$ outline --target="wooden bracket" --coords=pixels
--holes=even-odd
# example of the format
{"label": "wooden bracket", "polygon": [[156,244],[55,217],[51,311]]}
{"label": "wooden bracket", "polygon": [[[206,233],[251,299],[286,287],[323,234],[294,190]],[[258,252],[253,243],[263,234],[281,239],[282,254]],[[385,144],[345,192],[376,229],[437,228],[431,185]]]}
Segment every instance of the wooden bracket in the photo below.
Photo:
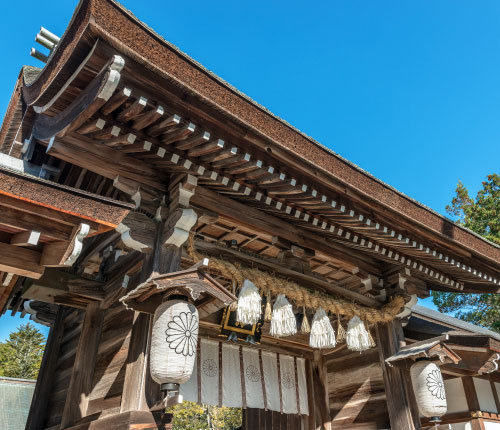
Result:
{"label": "wooden bracket", "polygon": [[311,274],[312,272],[310,265],[309,258],[314,257],[315,251],[311,249],[298,246],[289,241],[278,236],[273,236],[272,241],[273,245],[280,249],[278,256],[279,261],[290,269],[304,274]]}
{"label": "wooden bracket", "polygon": [[208,267],[209,259],[205,259],[186,270],[166,274],[154,275],[124,296],[120,300],[128,309],[141,312],[153,314],[161,302],[165,293],[173,292],[189,295],[195,303],[199,300],[202,301],[205,296],[211,296],[221,303],[221,307],[226,306],[237,300],[237,298],[208,274],[204,272]]}
{"label": "wooden bracket", "polygon": [[83,239],[90,233],[90,225],[82,223],[77,227],[75,227],[69,241],[54,242],[45,244],[41,258],[40,263],[42,266],[49,267],[72,266],[80,254],[83,248]]}
{"label": "wooden bracket", "polygon": [[165,225],[164,236],[164,243],[166,246],[173,245],[179,247],[183,245],[188,240],[191,228],[196,224],[197,218],[196,212],[192,209],[182,209],[178,208],[174,213],[170,215]]}
{"label": "wooden bracket", "polygon": [[156,226],[156,222],[141,212],[131,212],[118,226],[116,229],[121,235],[121,239],[126,246],[135,250],[142,252],[150,252],[154,246]]}
{"label": "wooden bracket", "polygon": [[182,180],[177,183],[171,188],[170,193],[169,217],[166,221],[163,236],[163,243],[168,246],[172,245],[180,248],[187,240],[191,229],[197,222],[197,214],[193,209],[189,208],[189,203],[191,198],[194,194],[197,183],[197,178],[191,175],[186,175]]}
{"label": "wooden bracket", "polygon": [[478,371],[479,374],[490,373],[492,373],[498,370],[499,366],[498,362],[500,359],[500,354],[496,353],[493,353],[489,358]]}
{"label": "wooden bracket", "polygon": [[162,194],[156,191],[152,188],[145,185],[139,183],[131,179],[119,175],[114,178],[113,182],[113,186],[119,190],[130,196],[131,200],[134,202],[136,210],[145,202],[160,202],[162,199]]}

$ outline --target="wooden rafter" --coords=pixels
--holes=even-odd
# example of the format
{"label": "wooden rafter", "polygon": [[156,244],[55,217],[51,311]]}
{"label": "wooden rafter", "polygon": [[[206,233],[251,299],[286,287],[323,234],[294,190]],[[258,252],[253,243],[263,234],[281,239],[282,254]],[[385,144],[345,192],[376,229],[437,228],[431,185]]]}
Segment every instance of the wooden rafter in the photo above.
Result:
{"label": "wooden rafter", "polygon": [[42,114],[37,114],[31,137],[40,140],[48,140],[59,134],[78,129],[100,108],[109,100],[117,86],[120,79],[120,72],[124,66],[124,61],[122,57],[118,56],[113,56],[102,70],[89,84],[86,89],[81,92],[66,109],[59,114],[53,117]]}

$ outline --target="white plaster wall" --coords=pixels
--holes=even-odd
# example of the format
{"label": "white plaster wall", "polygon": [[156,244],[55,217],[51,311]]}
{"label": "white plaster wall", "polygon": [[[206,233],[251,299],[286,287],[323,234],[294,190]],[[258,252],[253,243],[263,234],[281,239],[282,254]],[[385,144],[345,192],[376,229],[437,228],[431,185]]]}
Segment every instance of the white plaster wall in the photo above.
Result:
{"label": "white plaster wall", "polygon": [[481,411],[494,413],[498,413],[498,412],[493,395],[491,385],[489,380],[474,377],[473,380],[480,406]]}
{"label": "white plaster wall", "polygon": [[461,378],[453,378],[444,380],[447,402],[448,407],[447,412],[448,414],[453,413],[468,411],[468,407],[465,395],[465,393]]}

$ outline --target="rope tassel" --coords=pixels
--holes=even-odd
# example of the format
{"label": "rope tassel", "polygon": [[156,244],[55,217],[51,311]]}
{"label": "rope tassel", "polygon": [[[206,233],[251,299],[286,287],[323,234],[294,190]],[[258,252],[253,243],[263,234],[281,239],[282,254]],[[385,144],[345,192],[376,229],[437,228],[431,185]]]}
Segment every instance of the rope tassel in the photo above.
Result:
{"label": "rope tassel", "polygon": [[311,330],[310,327],[307,317],[305,306],[303,306],[303,317],[301,325],[300,331],[302,334],[306,334],[310,333]]}
{"label": "rope tassel", "polygon": [[370,334],[367,330],[364,324],[358,316],[355,316],[349,321],[348,326],[346,339],[347,347],[348,349],[361,352],[369,349],[374,346],[374,342]]}
{"label": "rope tassel", "polygon": [[245,325],[249,324],[253,325],[257,323],[261,316],[261,297],[258,289],[252,282],[247,279],[245,279],[238,298],[237,321]]}
{"label": "rope tassel", "polygon": [[335,333],[330,321],[324,309],[320,307],[316,312],[313,319],[311,328],[310,341],[310,346],[314,348],[318,348],[322,349],[335,347],[336,345]]}
{"label": "rope tassel", "polygon": [[272,320],[272,314],[271,295],[269,289],[266,296],[266,305],[265,310],[264,321],[269,322]]}
{"label": "rope tassel", "polygon": [[342,342],[346,340],[346,332],[344,328],[341,323],[340,316],[341,315],[337,315],[337,321],[338,325],[337,330],[337,340],[338,342]]}
{"label": "rope tassel", "polygon": [[283,294],[279,294],[276,299],[273,310],[270,331],[270,335],[276,337],[284,337],[293,335],[297,333],[297,324],[295,316],[293,312],[292,306]]}
{"label": "rope tassel", "polygon": [[[236,302],[232,302],[229,307],[230,311],[235,312],[233,311],[237,311],[238,305],[238,301],[234,301]],[[235,295],[236,295],[236,283],[233,279],[232,288],[232,294]]]}

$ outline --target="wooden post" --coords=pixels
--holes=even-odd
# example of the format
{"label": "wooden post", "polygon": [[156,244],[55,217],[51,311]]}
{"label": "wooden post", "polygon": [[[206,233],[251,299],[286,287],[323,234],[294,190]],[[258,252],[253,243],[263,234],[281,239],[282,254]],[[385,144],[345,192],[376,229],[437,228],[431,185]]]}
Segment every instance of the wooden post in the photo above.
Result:
{"label": "wooden post", "polygon": [[149,351],[149,344],[150,338],[149,334],[150,316],[144,313],[134,312],[134,321],[131,335],[126,365],[125,376],[121,401],[120,412],[124,412],[140,410],[149,410],[146,404],[146,395],[145,390],[147,375],[147,359]]}
{"label": "wooden post", "polygon": [[310,414],[315,412],[315,428],[318,430],[331,430],[330,404],[327,377],[327,372],[322,351],[314,350],[314,360],[312,363],[312,372],[314,389],[315,411],[310,411]]}
{"label": "wooden post", "polygon": [[[120,412],[137,411],[149,411],[150,407],[162,400],[159,385],[152,380],[149,371],[149,358],[152,323],[151,315],[135,312],[134,321],[129,346]],[[153,252],[146,257],[139,282],[143,282],[155,273],[160,274],[178,271],[180,267],[181,248],[173,246],[166,248],[161,241],[164,227],[164,222],[157,222],[155,241]]]}
{"label": "wooden post", "polygon": [[379,349],[380,364],[382,369],[389,415],[392,430],[417,430],[421,429],[421,425],[418,411],[418,407],[415,400],[408,371],[394,367],[389,367],[384,360],[399,351],[400,343],[404,341],[404,336],[401,324],[397,320],[389,323],[377,325],[377,334]]}
{"label": "wooden post", "polygon": [[[466,399],[470,413],[475,413],[481,410],[476,390],[472,376],[465,376],[461,378],[463,385]],[[471,419],[471,430],[484,430],[484,427],[480,418]]]}
{"label": "wooden post", "polygon": [[88,404],[88,396],[91,391],[98,345],[100,337],[103,317],[103,313],[99,307],[99,302],[90,302],[87,306],[81,334],[79,340],[70,382],[68,390],[61,423],[61,428],[67,428],[86,415]]}
{"label": "wooden post", "polygon": [[308,400],[308,404],[309,414],[306,421],[305,430],[315,430],[316,428],[315,410],[316,404],[314,395],[314,391],[313,370],[311,360],[307,358],[306,363],[306,377]]}
{"label": "wooden post", "polygon": [[35,389],[26,426],[27,429],[40,430],[44,428],[45,417],[47,410],[47,406],[53,379],[57,363],[61,341],[64,333],[64,307],[59,305],[54,324],[51,328],[48,337]]}

